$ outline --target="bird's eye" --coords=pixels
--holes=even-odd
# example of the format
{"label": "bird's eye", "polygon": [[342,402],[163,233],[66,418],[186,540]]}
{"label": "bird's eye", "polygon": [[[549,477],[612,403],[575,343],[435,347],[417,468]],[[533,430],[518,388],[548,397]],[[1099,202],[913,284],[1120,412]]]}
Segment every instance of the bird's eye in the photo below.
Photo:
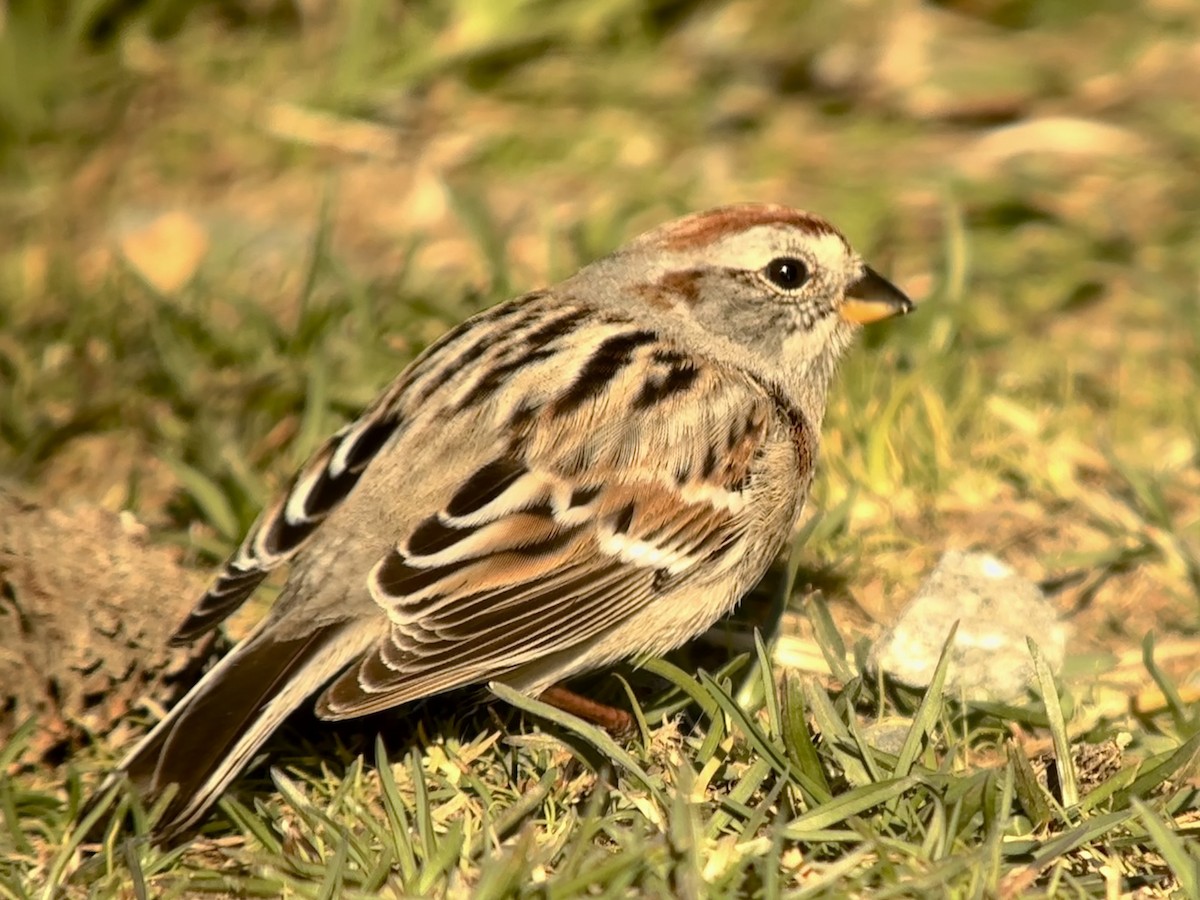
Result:
{"label": "bird's eye", "polygon": [[793,290],[799,288],[808,280],[809,272],[805,263],[798,259],[790,257],[780,257],[772,260],[767,266],[765,270],[766,277],[774,284],[780,288],[787,290]]}

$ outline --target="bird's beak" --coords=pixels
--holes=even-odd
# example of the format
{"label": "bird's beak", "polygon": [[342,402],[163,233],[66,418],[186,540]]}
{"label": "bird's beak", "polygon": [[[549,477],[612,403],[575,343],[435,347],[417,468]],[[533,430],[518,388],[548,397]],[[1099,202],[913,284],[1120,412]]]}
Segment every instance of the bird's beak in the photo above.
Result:
{"label": "bird's beak", "polygon": [[859,324],[867,324],[895,316],[910,313],[916,305],[901,291],[890,282],[868,266],[864,266],[864,271],[861,277],[848,288],[840,310],[840,315],[847,321]]}

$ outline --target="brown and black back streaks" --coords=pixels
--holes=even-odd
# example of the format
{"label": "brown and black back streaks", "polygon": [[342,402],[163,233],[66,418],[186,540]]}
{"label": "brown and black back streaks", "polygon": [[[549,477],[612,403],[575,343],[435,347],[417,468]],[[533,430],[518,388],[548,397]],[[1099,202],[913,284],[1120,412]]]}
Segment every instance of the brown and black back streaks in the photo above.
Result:
{"label": "brown and black back streaks", "polygon": [[184,622],[171,637],[170,643],[175,646],[187,644],[216,626],[243,603],[257,588],[268,574],[268,569],[260,566],[243,569],[237,566],[234,561],[229,561]]}
{"label": "brown and black back streaks", "polygon": [[514,371],[552,354],[547,345],[577,327],[583,316],[575,309],[544,319],[541,305],[548,292],[531,293],[486,311],[451,330],[433,343],[393,385],[355,422],[328,440],[310,459],[293,480],[283,498],[263,515],[175,636],[176,643],[191,641],[220,622],[252,594],[270,570],[292,558],[327,518],[349,496],[373,460],[410,417],[456,376],[484,363],[487,356],[512,347],[504,338],[525,331],[525,345],[506,361],[489,367],[470,393],[468,405],[484,400]]}
{"label": "brown and black back streaks", "polygon": [[[292,530],[290,535],[274,535],[274,527],[265,544],[275,553],[288,553],[300,539],[304,538],[338,505],[347,497],[370,463],[401,426],[402,418],[389,410],[363,426],[344,431],[331,447],[331,457],[322,468],[316,480],[304,495],[302,502],[303,519],[292,523],[285,514],[275,523],[276,527],[283,521]],[[339,455],[342,459],[341,464],[336,466],[334,460]]]}
{"label": "brown and black back streaks", "polygon": [[461,412],[495,397],[500,389],[508,379],[527,367],[556,355],[558,351],[551,348],[541,348],[517,354],[512,358],[491,366],[476,382],[472,388],[460,402],[455,412]]}
{"label": "brown and black back streaks", "polygon": [[656,342],[659,338],[655,332],[644,328],[621,333],[608,338],[599,344],[582,366],[578,375],[572,383],[555,401],[553,411],[556,416],[566,415],[576,410],[586,402],[602,393],[623,370],[632,363],[638,347]]}
{"label": "brown and black back streaks", "polygon": [[652,367],[634,403],[635,409],[647,409],[662,402],[673,395],[685,392],[693,386],[700,373],[694,362],[685,355],[673,350],[661,350],[654,353],[652,360]]}
{"label": "brown and black back streaks", "polygon": [[482,466],[464,482],[453,495],[446,506],[446,511],[453,517],[467,516],[481,509],[504,493],[514,482],[529,471],[526,465],[517,458],[510,456],[501,456]]}
{"label": "brown and black back streaks", "polygon": [[580,307],[551,318],[536,327],[522,338],[525,349],[531,352],[536,352],[557,340],[568,337],[584,324],[592,313],[587,309]]}
{"label": "brown and black back streaks", "polygon": [[[412,367],[407,386],[395,403],[413,416],[443,388],[458,391],[452,410],[458,415],[482,406],[503,393],[506,383],[554,360],[562,365],[547,373],[546,393],[533,392],[511,410],[510,427],[518,434],[543,412],[553,419],[568,415],[602,395],[635,364],[640,382],[630,382],[632,411],[641,412],[691,389],[701,376],[700,367],[685,354],[669,349],[643,349],[661,342],[658,331],[638,326],[611,311],[603,313],[585,304],[568,303],[552,307],[545,304],[541,295],[533,294],[505,306],[504,313],[483,313],[495,325],[486,336],[471,338],[466,332],[439,342]],[[593,345],[572,343],[580,331],[599,326],[608,335]]]}

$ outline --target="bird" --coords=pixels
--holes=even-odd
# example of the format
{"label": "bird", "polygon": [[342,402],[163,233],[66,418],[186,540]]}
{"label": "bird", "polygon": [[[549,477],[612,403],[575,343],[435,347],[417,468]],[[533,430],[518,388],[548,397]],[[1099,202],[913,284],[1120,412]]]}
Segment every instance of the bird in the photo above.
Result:
{"label": "bird", "polygon": [[760,579],[797,524],[813,479],[827,396],[836,365],[862,325],[912,311],[914,302],[862,259],[839,230],[818,215],[775,204],[744,203],[692,214],[652,229],[550,288],[528,292],[475,314],[431,344],[356,418],[323,443],[258,518],[173,638],[186,644],[213,630],[251,596],[273,569],[288,566],[287,582],[260,622],[190,689],[119,763],[108,779],[125,778],[149,805],[175,786],[156,829],[161,838],[191,832],[285,717],[314,696],[319,719],[350,719],[465,686],[497,682],[604,722],[604,708],[565,689],[564,679],[640,654],[661,655],[711,627]]}

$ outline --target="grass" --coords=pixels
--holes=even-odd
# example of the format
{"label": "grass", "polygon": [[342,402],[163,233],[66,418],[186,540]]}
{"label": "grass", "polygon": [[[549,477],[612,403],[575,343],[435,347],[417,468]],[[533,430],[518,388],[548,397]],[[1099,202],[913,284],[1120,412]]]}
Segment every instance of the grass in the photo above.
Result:
{"label": "grass", "polygon": [[[461,3],[347,3],[305,22],[226,18],[208,3],[64,4],[61,22],[33,17],[39,5],[10,2],[0,44],[0,325],[0,472],[56,505],[85,500],[131,511],[197,568],[217,562],[299,462],[439,332],[473,310],[565,274],[642,228],[684,210],[741,199],[778,199],[824,212],[922,304],[918,315],[871,332],[843,369],[824,430],[823,466],[804,537],[793,550],[780,631],[747,657],[625,671],[644,716],[641,737],[627,746],[520,697],[488,714],[437,706],[354,731],[295,727],[275,743],[270,770],[249,774],[196,843],[173,851],[112,838],[78,874],[71,815],[120,746],[81,742],[64,761],[38,757],[32,722],[0,747],[0,894],[16,897],[213,895],[907,895],[985,896],[1197,892],[1197,607],[1200,596],[1200,217],[1200,122],[1191,93],[1200,20],[1189,7],[984,2],[908,11],[878,3],[851,15],[820,3],[783,17],[769,3]],[[863,643],[893,616],[946,547],[984,548],[1050,585],[1074,632],[1066,668],[1021,705],[963,705],[935,690],[920,698],[882,689],[859,669]],[[205,233],[201,264],[181,288],[158,290],[128,255],[138,225],[180,209]],[[876,748],[871,725],[886,716],[908,728],[895,754]],[[1118,764],[1092,773],[1089,754],[1119,738]],[[784,671],[804,647],[826,664]]]}
{"label": "grass", "polygon": [[[1034,781],[1023,752],[1009,739],[1003,719],[942,700],[943,666],[916,710],[898,756],[874,748],[863,738],[860,709],[882,703],[869,680],[856,677],[833,695],[814,677],[778,677],[765,653],[759,662],[759,702],[744,706],[733,699],[740,665],[724,675],[693,675],[659,660],[652,669],[673,686],[640,712],[653,727],[642,739],[622,747],[594,726],[500,687],[500,696],[527,716],[515,732],[478,730],[479,721],[459,720],[397,759],[379,737],[372,752],[328,763],[301,737],[290,764],[270,771],[274,795],[257,794],[252,809],[230,798],[222,802],[223,821],[190,848],[169,851],[110,833],[97,856],[75,876],[74,890],[110,895],[152,884],[154,897],[190,892],[309,896],[437,895],[470,891],[473,896],[573,896],[596,891],[694,897],[703,893],[817,896],[933,890],[938,884],[967,895],[1001,896],[1017,883],[1094,896],[1123,878],[1161,888],[1194,883],[1196,857],[1175,821],[1194,805],[1194,788],[1184,783],[1200,749],[1200,731],[1170,752],[1107,774],[1077,803],[1062,803]],[[71,803],[59,805],[56,792],[6,786],[6,806],[24,820],[39,809],[43,830],[31,829],[31,842],[57,834],[64,848],[36,870],[43,886],[57,884],[72,856]],[[694,726],[680,729],[673,713],[679,693],[700,700]],[[1049,696],[1050,732],[1065,741],[1066,726]],[[1029,797],[1041,798],[1039,819],[1031,818]],[[547,735],[527,731],[533,721],[551,729]],[[809,713],[821,736],[813,744]]]}

